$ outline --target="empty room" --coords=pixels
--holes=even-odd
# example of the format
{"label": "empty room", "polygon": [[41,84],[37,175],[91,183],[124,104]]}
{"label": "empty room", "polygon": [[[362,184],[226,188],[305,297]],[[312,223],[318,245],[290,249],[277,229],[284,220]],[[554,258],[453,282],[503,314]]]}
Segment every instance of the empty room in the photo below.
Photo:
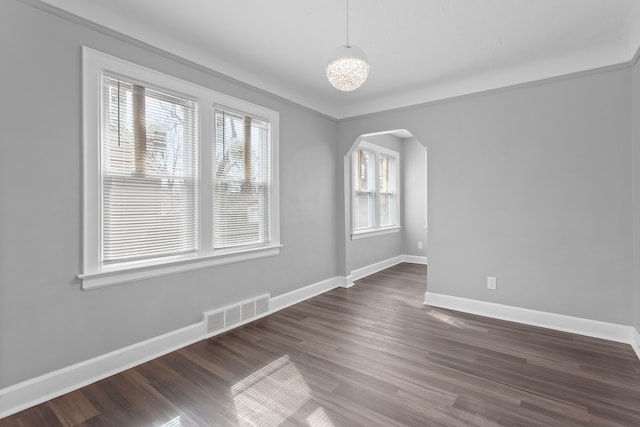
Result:
{"label": "empty room", "polygon": [[248,0],[3,0],[0,4],[2,100],[0,134],[0,426],[323,426],[640,426],[640,2],[633,0]]}

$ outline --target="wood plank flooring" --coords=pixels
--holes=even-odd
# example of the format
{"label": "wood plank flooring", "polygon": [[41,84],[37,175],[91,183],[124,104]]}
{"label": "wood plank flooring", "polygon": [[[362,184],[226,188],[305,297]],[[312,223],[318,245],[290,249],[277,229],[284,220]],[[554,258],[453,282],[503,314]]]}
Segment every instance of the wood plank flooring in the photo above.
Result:
{"label": "wood plank flooring", "polygon": [[485,318],[422,305],[426,281],[426,266],[401,264],[361,280],[351,289],[336,289],[220,336],[195,344],[0,421],[0,426],[291,426],[563,426],[640,426],[640,363],[628,345]]}

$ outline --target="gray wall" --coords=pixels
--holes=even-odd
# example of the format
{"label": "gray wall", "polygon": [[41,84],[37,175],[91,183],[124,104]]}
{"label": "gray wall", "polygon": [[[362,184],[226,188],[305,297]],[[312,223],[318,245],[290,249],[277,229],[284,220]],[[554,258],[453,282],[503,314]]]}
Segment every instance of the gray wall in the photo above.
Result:
{"label": "gray wall", "polygon": [[[404,246],[404,236],[402,232],[387,234],[379,236],[363,238],[356,240],[351,240],[350,235],[351,226],[349,222],[347,229],[349,236],[347,243],[347,250],[349,258],[351,262],[350,266],[352,271],[396,256],[401,254]],[[401,168],[404,163],[403,147],[402,140],[392,135],[382,135],[368,136],[362,139],[368,142],[394,150],[400,153]],[[403,177],[401,174],[401,181],[400,185],[403,189]],[[401,208],[401,223],[403,223],[403,211]],[[355,138],[349,148],[356,142]]]}
{"label": "gray wall", "polygon": [[[632,323],[631,201],[631,120],[630,68],[622,68],[564,78],[395,111],[384,112],[340,122],[337,130],[342,155],[358,135],[390,129],[407,129],[428,148],[429,246],[429,290],[433,292],[628,325]],[[486,290],[487,275],[498,276],[498,290]],[[349,257],[339,268],[349,270]]]}
{"label": "gray wall", "polygon": [[[424,228],[426,224],[426,170],[425,147],[416,138],[408,138],[403,140],[404,152],[404,161],[403,166],[404,180],[403,193],[404,219],[403,223],[404,245],[403,254],[423,257],[427,256],[428,236]],[[422,249],[418,249],[418,242],[422,242],[423,245]]]}
{"label": "gray wall", "polygon": [[[0,196],[2,200],[0,217],[0,388],[85,360],[200,321],[202,312],[269,291],[274,296],[336,275],[338,268],[335,254],[339,246],[336,237],[336,177],[338,173],[335,142],[337,129],[336,122],[263,93],[156,53],[128,41],[114,38],[15,1],[0,1],[0,42],[3,64],[0,68],[3,90],[0,108]],[[90,291],[82,291],[75,277],[80,271],[81,245],[81,45],[99,50],[275,110],[280,111],[281,238],[284,248],[279,256],[196,271]]]}
{"label": "gray wall", "polygon": [[635,318],[634,325],[640,334],[640,62],[636,62],[632,69],[632,141],[633,153],[632,157],[633,171],[633,193],[632,197],[633,205],[633,262],[634,308]]}

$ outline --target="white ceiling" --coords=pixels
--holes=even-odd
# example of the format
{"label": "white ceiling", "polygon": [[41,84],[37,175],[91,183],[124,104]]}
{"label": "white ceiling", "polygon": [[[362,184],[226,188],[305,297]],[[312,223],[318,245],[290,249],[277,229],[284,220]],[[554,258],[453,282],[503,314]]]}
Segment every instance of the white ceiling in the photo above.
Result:
{"label": "white ceiling", "polygon": [[336,118],[343,118],[542,79],[630,61],[640,45],[640,0],[350,0],[350,42],[362,48],[369,57],[371,69],[368,81],[357,91],[346,93],[335,90],[324,77],[324,65],[332,50],[346,41],[346,0],[46,0],[42,1],[239,80]]}

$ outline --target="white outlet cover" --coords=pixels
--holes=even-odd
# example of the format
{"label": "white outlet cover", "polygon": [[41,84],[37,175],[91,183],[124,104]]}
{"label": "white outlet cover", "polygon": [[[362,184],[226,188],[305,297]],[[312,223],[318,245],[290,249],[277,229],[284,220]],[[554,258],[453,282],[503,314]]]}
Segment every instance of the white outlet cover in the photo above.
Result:
{"label": "white outlet cover", "polygon": [[496,290],[497,288],[497,279],[496,277],[488,276],[487,279],[487,288],[491,290]]}

